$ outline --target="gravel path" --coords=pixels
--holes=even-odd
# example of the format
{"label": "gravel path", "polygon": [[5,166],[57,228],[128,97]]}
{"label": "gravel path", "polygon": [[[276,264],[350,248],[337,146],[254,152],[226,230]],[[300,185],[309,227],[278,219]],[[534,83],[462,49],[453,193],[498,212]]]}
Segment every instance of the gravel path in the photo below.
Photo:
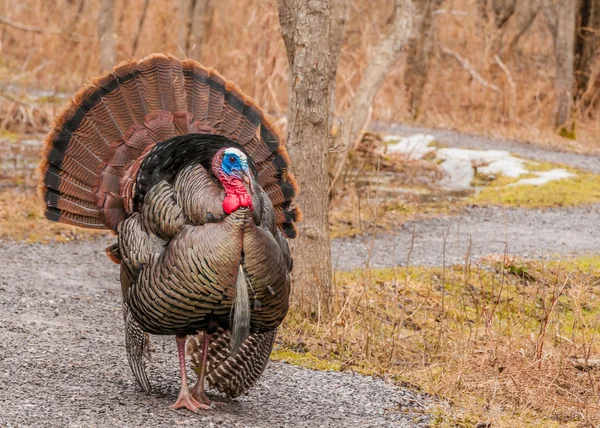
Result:
{"label": "gravel path", "polygon": [[410,264],[440,266],[444,264],[463,263],[469,247],[473,259],[494,253],[503,255],[507,244],[509,254],[532,258],[578,255],[600,251],[600,228],[596,227],[600,219],[600,205],[585,207],[540,210],[504,209],[498,207],[472,208],[459,215],[404,223],[397,234],[377,236],[373,244],[372,239],[359,237],[334,240],[332,244],[333,263],[336,268],[345,270],[365,266],[368,260],[369,248],[373,247],[369,267],[405,266],[410,252]]}
{"label": "gravel path", "polygon": [[451,147],[471,149],[496,150],[505,150],[525,158],[543,162],[550,162],[569,165],[587,171],[600,174],[600,157],[596,156],[556,151],[523,142],[508,140],[499,140],[475,135],[463,134],[449,130],[438,130],[401,124],[391,124],[379,123],[372,127],[375,131],[406,136],[419,133],[433,135],[438,142]]}
{"label": "gravel path", "polygon": [[148,396],[138,390],[127,364],[123,343],[117,266],[108,261],[102,250],[108,242],[100,241],[61,245],[30,245],[0,241],[0,382],[0,427],[167,427],[178,426],[229,427],[403,427],[424,426],[427,417],[403,413],[409,409],[421,408],[423,401],[418,395],[376,379],[347,373],[313,371],[275,362],[270,363],[261,381],[249,394],[220,407],[215,411],[195,415],[185,411],[172,411],[166,408],[176,399],[178,391],[178,368],[174,340],[170,337],[156,337],[150,373],[155,392]]}

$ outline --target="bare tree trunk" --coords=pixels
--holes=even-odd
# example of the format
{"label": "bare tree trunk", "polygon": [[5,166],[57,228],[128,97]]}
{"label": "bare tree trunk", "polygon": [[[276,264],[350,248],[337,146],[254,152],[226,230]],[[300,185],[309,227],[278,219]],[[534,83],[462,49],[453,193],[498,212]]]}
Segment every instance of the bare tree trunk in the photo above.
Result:
{"label": "bare tree trunk", "polygon": [[214,7],[213,0],[178,0],[178,19],[180,24],[178,30],[178,47],[186,57],[199,61],[201,60],[202,52],[202,47],[204,39],[211,22]]}
{"label": "bare tree trunk", "polygon": [[554,124],[557,128],[565,125],[570,117],[573,101],[574,75],[575,24],[576,16],[576,8],[575,1],[567,1],[559,0],[555,3],[551,0],[545,0],[544,8],[544,15],[548,26],[553,36],[556,65],[555,90]]}
{"label": "bare tree trunk", "polygon": [[192,22],[188,45],[189,47],[189,52],[188,56],[193,59],[199,61],[201,60],[203,43],[213,15],[213,0],[196,0],[194,6],[192,16]]}
{"label": "bare tree trunk", "polygon": [[304,213],[304,219],[300,226],[299,236],[291,244],[294,259],[293,286],[293,297],[304,307],[319,312],[327,307],[330,295],[331,273],[331,262],[328,215],[328,141],[329,83],[331,62],[329,45],[331,0],[278,0],[280,24],[290,65],[290,96],[288,118],[288,136],[287,145],[293,162],[292,167],[301,189],[296,201]]}
{"label": "bare tree trunk", "polygon": [[100,41],[100,67],[101,71],[112,69],[116,61],[116,43],[114,31],[114,0],[101,0],[98,21],[98,33]]}
{"label": "bare tree trunk", "polygon": [[493,23],[500,33],[496,40],[497,46],[493,48],[496,51],[503,57],[507,57],[512,51],[517,44],[522,35],[528,30],[538,14],[541,11],[544,0],[479,0],[477,4],[484,18],[489,19],[491,12],[493,19]]}
{"label": "bare tree trunk", "polygon": [[579,98],[584,94],[590,83],[590,77],[594,63],[598,60],[600,51],[600,0],[579,0],[578,11],[578,25],[575,52],[575,64],[576,86],[577,90],[575,98]]}
{"label": "bare tree trunk", "polygon": [[178,27],[177,40],[177,46],[182,55],[186,57],[188,56],[188,43],[192,20],[193,2],[192,0],[177,0]]}
{"label": "bare tree trunk", "polygon": [[386,37],[381,41],[375,53],[369,63],[356,90],[353,100],[347,111],[342,125],[338,144],[342,157],[339,162],[330,187],[330,192],[346,166],[349,152],[354,146],[360,130],[365,124],[369,116],[370,110],[375,96],[381,87],[389,70],[394,63],[410,36],[413,23],[414,7],[411,0],[394,0],[394,16],[390,30]]}
{"label": "bare tree trunk", "polygon": [[350,0],[331,0],[331,27],[329,43],[330,49],[330,58],[331,62],[330,66],[329,85],[329,129],[331,129],[332,122],[335,118],[336,106],[336,81],[337,69],[342,42],[345,30],[345,26],[349,16],[350,4]]}
{"label": "bare tree trunk", "polygon": [[528,31],[535,19],[542,9],[542,0],[521,0],[518,5],[513,17],[514,25],[512,25],[509,37],[503,45],[501,49],[501,56],[508,56],[515,48],[523,34]]}
{"label": "bare tree trunk", "polygon": [[145,0],[141,16],[138,23],[138,27],[135,34],[134,39],[132,46],[132,57],[135,57],[135,54],[137,50],[139,43],[139,38],[143,29],[144,24],[148,9],[150,0]]}
{"label": "bare tree trunk", "polygon": [[442,0],[415,0],[416,12],[421,18],[419,25],[416,27],[414,35],[410,38],[407,48],[407,58],[409,58],[404,76],[404,83],[407,95],[409,111],[413,119],[418,116],[425,86],[434,44],[433,40],[434,36],[434,22],[433,9],[441,4]]}

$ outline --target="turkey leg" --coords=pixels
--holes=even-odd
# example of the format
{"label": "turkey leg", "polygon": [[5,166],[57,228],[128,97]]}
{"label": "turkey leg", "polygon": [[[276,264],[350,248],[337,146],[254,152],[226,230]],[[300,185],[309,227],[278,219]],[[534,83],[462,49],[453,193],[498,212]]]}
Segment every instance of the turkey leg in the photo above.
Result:
{"label": "turkey leg", "polygon": [[201,408],[207,410],[211,408],[208,405],[198,402],[190,393],[188,389],[187,373],[186,368],[185,353],[186,335],[181,336],[177,335],[176,338],[180,366],[181,382],[181,389],[177,401],[169,408],[176,410],[176,409],[185,408],[195,413],[197,413]]}
{"label": "turkey leg", "polygon": [[207,334],[207,332],[203,332],[202,359],[200,370],[197,381],[191,392],[193,398],[199,402],[209,406],[214,403],[206,396],[204,390],[204,378],[206,373],[206,369],[208,357],[208,347],[210,339],[210,335]]}

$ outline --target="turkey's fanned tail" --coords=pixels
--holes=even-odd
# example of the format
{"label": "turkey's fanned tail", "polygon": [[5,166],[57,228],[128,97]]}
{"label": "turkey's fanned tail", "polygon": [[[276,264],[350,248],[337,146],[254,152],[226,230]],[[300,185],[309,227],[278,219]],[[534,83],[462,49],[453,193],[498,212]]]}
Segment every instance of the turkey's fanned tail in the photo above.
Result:
{"label": "turkey's fanned tail", "polygon": [[[206,379],[209,386],[231,397],[236,397],[241,395],[254,385],[266,367],[276,336],[277,330],[261,333],[252,333],[245,339],[236,354],[231,352],[231,336],[229,332],[223,329],[219,329],[211,337],[211,341],[208,350],[208,355]],[[190,365],[195,370],[199,368],[202,361],[202,349],[200,335],[189,338],[188,345],[188,353],[190,357]]]}
{"label": "turkey's fanned tail", "polygon": [[273,203],[278,224],[290,239],[296,236],[295,222],[299,221],[301,212],[291,204],[298,189],[294,177],[288,171],[290,161],[282,139],[273,122],[261,109],[234,84],[226,80],[215,71],[190,60],[181,61],[172,56],[156,54],[141,60],[123,62],[107,73],[93,80],[76,93],[71,103],[56,120],[45,141],[40,168],[39,192],[44,201],[46,217],[51,220],[83,227],[116,230],[117,225],[133,211],[137,173],[144,158],[154,147],[173,137],[188,134],[209,134],[225,137],[241,145],[255,163],[258,181]]}

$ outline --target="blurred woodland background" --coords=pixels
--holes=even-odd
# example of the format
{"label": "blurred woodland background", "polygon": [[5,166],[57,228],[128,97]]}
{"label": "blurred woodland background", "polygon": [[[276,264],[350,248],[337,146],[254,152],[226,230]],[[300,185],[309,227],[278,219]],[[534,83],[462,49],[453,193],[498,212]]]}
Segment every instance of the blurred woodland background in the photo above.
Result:
{"label": "blurred woodland background", "polygon": [[[403,122],[537,140],[552,139],[553,131],[563,129],[563,136],[577,137],[578,141],[594,148],[598,106],[600,62],[597,55],[600,23],[600,2],[593,0],[554,1],[548,0],[415,0],[415,12],[419,18],[407,46],[395,57],[372,106],[370,121]],[[180,0],[175,2],[155,0],[59,0],[52,2],[37,0],[1,0],[0,5],[0,65],[1,127],[16,132],[42,129],[48,121],[40,104],[61,100],[99,72],[126,58],[138,58],[153,52],[169,52],[179,57],[191,57],[217,69],[273,114],[283,116],[288,104],[288,62],[280,31],[276,0]],[[344,116],[371,58],[392,27],[394,6],[392,0],[352,0],[338,18],[346,21],[336,79],[334,108],[337,117]]]}

